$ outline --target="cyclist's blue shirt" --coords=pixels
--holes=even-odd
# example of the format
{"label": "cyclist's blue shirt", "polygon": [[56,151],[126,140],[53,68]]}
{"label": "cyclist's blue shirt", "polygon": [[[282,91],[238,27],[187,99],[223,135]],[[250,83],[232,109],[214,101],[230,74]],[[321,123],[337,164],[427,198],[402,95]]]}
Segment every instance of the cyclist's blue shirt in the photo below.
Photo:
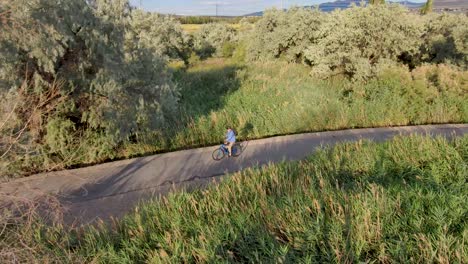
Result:
{"label": "cyclist's blue shirt", "polygon": [[226,141],[232,143],[236,142],[236,138],[235,133],[231,130],[227,132],[226,137]]}

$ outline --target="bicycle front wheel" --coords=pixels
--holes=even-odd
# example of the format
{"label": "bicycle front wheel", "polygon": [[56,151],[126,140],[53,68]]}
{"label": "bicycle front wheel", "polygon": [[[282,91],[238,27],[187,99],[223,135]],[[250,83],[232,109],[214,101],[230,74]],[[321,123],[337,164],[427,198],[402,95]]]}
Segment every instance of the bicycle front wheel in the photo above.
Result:
{"label": "bicycle front wheel", "polygon": [[225,154],[224,151],[219,148],[215,150],[214,150],[212,154],[212,158],[217,161],[218,161],[224,158]]}

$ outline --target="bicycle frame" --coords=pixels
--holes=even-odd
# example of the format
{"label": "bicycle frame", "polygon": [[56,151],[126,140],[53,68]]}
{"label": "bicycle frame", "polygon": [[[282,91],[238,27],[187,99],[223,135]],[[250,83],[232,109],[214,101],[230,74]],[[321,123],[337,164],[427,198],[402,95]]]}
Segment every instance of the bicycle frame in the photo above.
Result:
{"label": "bicycle frame", "polygon": [[221,144],[220,148],[222,149],[225,154],[228,154],[229,153],[226,145],[225,144]]}
{"label": "bicycle frame", "polygon": [[[229,152],[227,148],[226,144],[221,144],[220,148],[222,149],[225,154],[229,154]],[[239,145],[238,144],[237,142],[233,145],[232,152],[233,155],[237,153],[237,148],[233,146]]]}

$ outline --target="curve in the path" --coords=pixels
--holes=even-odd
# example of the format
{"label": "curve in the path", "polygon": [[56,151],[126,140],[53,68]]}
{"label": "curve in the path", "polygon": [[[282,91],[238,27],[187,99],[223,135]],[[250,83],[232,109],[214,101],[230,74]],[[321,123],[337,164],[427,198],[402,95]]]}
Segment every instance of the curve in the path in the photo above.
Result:
{"label": "curve in the path", "polygon": [[82,223],[90,222],[98,218],[119,217],[133,208],[139,200],[165,194],[174,188],[197,188],[221,177],[227,173],[238,171],[245,168],[277,162],[302,159],[313,153],[317,148],[342,142],[366,139],[377,141],[387,140],[397,135],[422,134],[438,135],[447,137],[460,136],[468,132],[468,124],[455,124],[451,125],[434,125],[386,128],[354,129],[337,131],[302,134],[276,137],[245,142],[245,150],[240,157],[227,159],[217,162],[212,160],[211,154],[215,147],[202,148],[169,153],[108,163],[85,168],[41,174],[0,185],[0,195],[3,201],[18,199],[34,199],[43,195],[52,195],[58,198],[67,209],[65,217],[68,222],[78,219]]}

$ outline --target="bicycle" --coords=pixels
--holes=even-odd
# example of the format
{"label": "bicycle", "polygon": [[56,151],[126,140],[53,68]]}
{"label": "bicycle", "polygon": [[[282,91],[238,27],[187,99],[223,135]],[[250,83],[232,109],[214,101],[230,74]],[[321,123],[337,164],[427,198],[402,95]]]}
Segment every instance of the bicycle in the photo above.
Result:
{"label": "bicycle", "polygon": [[[212,158],[216,161],[222,160],[225,156],[228,156],[228,150],[225,144],[221,144],[220,147],[213,151],[212,156]],[[232,147],[231,152],[232,150],[232,155],[233,157],[237,157],[243,152],[243,148],[242,144],[236,142]]]}

